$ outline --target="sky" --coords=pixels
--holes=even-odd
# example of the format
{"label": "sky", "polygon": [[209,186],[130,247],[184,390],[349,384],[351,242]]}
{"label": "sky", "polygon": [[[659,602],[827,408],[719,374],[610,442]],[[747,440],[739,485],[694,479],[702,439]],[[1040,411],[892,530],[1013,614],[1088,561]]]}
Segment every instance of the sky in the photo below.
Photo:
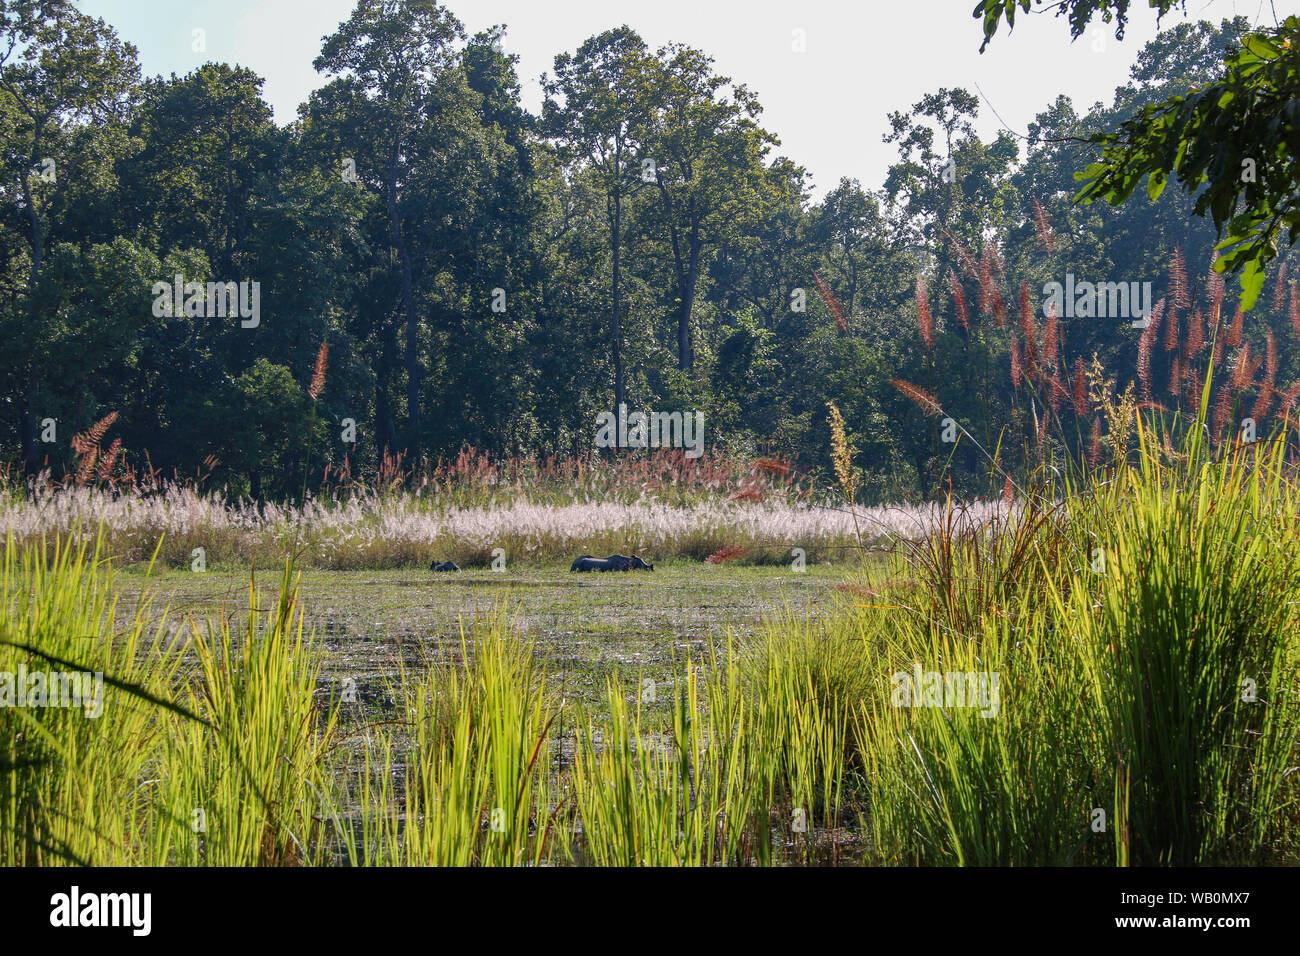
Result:
{"label": "sky", "polygon": [[[782,141],[775,151],[808,168],[818,197],[847,175],[870,189],[880,187],[897,148],[882,142],[891,110],[905,111],[928,92],[961,86],[984,98],[977,128],[987,140],[1005,125],[1021,135],[1040,110],[1065,93],[1082,113],[1125,83],[1139,49],[1158,32],[1154,13],[1136,2],[1124,41],[1100,24],[1071,44],[1066,20],[1045,14],[1019,18],[1012,34],[1003,29],[981,56],[981,27],[971,16],[974,0],[514,0],[444,0],[471,34],[495,24],[506,25],[505,50],[517,56],[525,106],[536,113],[542,100],[539,76],[552,70],[554,56],[611,27],[628,24],[653,48],[672,41],[693,45],[714,58],[716,71],[754,90],[765,110],[759,121]],[[356,0],[77,0],[82,11],[110,22],[124,39],[137,45],[144,74],[185,74],[210,59],[250,67],[266,79],[263,93],[281,124],[294,120],[299,103],[325,80],[311,68],[323,39],[349,16]],[[1187,0],[1188,18],[1215,20],[1240,14],[1264,25],[1300,11],[1300,0]],[[1163,21],[1164,30],[1184,20],[1176,12]],[[195,51],[195,30],[202,30],[205,51]]]}

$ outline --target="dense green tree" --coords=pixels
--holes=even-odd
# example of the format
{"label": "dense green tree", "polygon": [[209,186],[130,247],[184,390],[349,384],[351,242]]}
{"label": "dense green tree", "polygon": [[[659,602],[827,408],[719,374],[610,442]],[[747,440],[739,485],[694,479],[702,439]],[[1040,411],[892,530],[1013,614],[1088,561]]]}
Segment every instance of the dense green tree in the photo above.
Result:
{"label": "dense green tree", "polygon": [[553,77],[542,77],[546,98],[542,116],[547,134],[559,143],[561,155],[569,162],[588,164],[604,197],[610,250],[610,311],[609,340],[614,378],[613,410],[626,401],[626,379],[623,354],[622,280],[625,206],[629,195],[637,191],[643,181],[643,163],[654,159],[644,155],[641,139],[647,127],[651,104],[648,99],[651,61],[642,38],[625,25],[590,38],[574,52],[556,55]]}
{"label": "dense green tree", "polygon": [[450,12],[431,0],[360,0],[352,15],[326,41],[314,65],[319,72],[338,78],[315,100],[342,113],[341,121],[345,130],[340,139],[350,152],[339,160],[363,186],[379,195],[386,213],[389,243],[395,249],[400,321],[404,331],[403,368],[406,376],[407,436],[403,447],[413,455],[419,452],[423,429],[420,311],[416,303],[417,263],[411,234],[419,222],[432,220],[420,207],[422,199],[433,197],[419,192],[420,164],[435,161],[453,165],[459,158],[436,150],[455,130],[456,115],[443,109],[465,83],[456,65],[454,42],[464,38],[463,26]]}
{"label": "dense green tree", "polygon": [[679,370],[690,373],[696,360],[691,323],[700,281],[707,268],[706,257],[755,216],[764,179],[763,156],[774,138],[754,123],[760,109],[757,100],[743,85],[726,92],[731,79],[712,73],[712,59],[690,47],[672,44],[659,51],[652,72],[649,99],[653,106],[641,148],[652,164],[648,169],[661,198],[661,221],[669,239],[675,288],[677,361]]}
{"label": "dense green tree", "polygon": [[39,311],[39,289],[47,248],[60,237],[61,193],[71,178],[69,167],[94,165],[85,152],[87,146],[104,142],[79,130],[80,124],[105,122],[121,114],[138,78],[135,47],[121,41],[105,22],[84,15],[66,0],[12,0],[0,5],[0,96],[4,103],[6,134],[2,160],[7,194],[22,205],[22,236],[27,245],[28,273],[25,290],[28,314],[20,320],[11,312],[9,327],[0,330],[18,357],[16,377],[22,380],[22,430],[23,458],[30,470],[37,464],[37,419],[42,398],[41,377],[43,363],[53,349],[50,318]]}
{"label": "dense green tree", "polygon": [[[1162,193],[1171,178],[1188,194],[1195,197],[1194,213],[1212,218],[1222,251],[1215,270],[1239,272],[1244,305],[1250,309],[1263,287],[1266,266],[1277,257],[1281,241],[1292,247],[1300,236],[1300,115],[1294,107],[1300,94],[1300,17],[1292,16],[1282,22],[1243,33],[1226,55],[1212,81],[1144,106],[1117,127],[1095,134],[1092,141],[1102,147],[1100,159],[1081,170],[1085,184],[1077,199],[1086,202],[1103,199],[1117,205],[1126,202],[1143,182],[1152,199]],[[1132,0],[1051,0],[1049,7],[1069,17],[1071,38],[1079,37],[1095,17],[1116,24],[1117,37],[1122,38]],[[1026,12],[1043,6],[1044,0],[981,0],[973,14],[983,20],[985,49],[1004,17],[1012,27],[1017,8]],[[1185,0],[1147,0],[1161,17],[1176,8],[1185,8]]]}

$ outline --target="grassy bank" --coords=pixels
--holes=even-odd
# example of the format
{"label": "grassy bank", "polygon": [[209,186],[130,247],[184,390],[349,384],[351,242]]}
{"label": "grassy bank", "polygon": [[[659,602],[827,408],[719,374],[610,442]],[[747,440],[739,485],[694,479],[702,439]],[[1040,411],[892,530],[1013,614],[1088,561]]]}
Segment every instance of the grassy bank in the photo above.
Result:
{"label": "grassy bank", "polygon": [[[702,613],[701,640],[671,642],[653,662],[615,654],[600,668],[552,650],[566,629],[535,610],[552,572],[537,571],[513,614],[493,606],[441,642],[439,654],[395,655],[378,694],[356,694],[335,668],[329,630],[303,605],[316,599],[289,576],[246,595],[248,612],[168,621],[140,595],[178,592],[179,571],[154,581],[113,573],[87,543],[29,548],[11,540],[6,550],[0,670],[86,668],[111,677],[99,718],[68,708],[0,708],[0,863],[315,864],[765,864],[772,863],[1160,865],[1299,861],[1300,651],[1294,609],[1300,602],[1296,484],[1276,443],[1167,466],[1145,451],[1140,465],[1076,488],[1058,487],[995,519],[953,508],[935,530],[844,580],[827,568],[799,580],[836,599],[761,609],[765,625],[730,628]],[[778,586],[777,569],[720,569],[755,592]],[[650,580],[598,575],[603,607]],[[715,568],[683,566],[667,575],[656,600]],[[487,587],[488,573],[425,584],[425,588]],[[570,670],[588,675],[577,693]]]}
{"label": "grassy bank", "polygon": [[[941,505],[847,509],[803,503],[736,501],[715,497],[692,504],[671,504],[661,500],[541,502],[522,500],[464,507],[437,496],[360,494],[295,505],[236,503],[183,486],[169,486],[156,492],[85,487],[49,487],[34,493],[14,494],[0,502],[0,532],[31,546],[52,535],[103,535],[102,547],[121,561],[146,561],[163,541],[157,559],[169,567],[190,567],[199,556],[204,564],[239,563],[275,564],[292,552],[299,567],[340,570],[427,567],[432,560],[452,560],[462,567],[488,567],[498,557],[507,564],[567,563],[580,554],[637,553],[652,561],[679,559],[699,562],[719,552],[738,562],[790,566],[801,548],[803,561],[840,563],[904,537],[924,535],[941,524]],[[993,515],[995,504],[982,507]]]}

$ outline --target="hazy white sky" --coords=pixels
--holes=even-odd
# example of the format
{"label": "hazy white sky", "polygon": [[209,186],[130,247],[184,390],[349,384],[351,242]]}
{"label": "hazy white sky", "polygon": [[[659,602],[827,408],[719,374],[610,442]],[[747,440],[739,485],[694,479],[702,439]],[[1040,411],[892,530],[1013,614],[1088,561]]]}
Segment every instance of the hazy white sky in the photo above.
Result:
{"label": "hazy white sky", "polygon": [[[1010,127],[1023,133],[1036,113],[1063,92],[1082,110],[1098,100],[1109,101],[1115,87],[1123,84],[1139,47],[1156,33],[1155,17],[1139,1],[1123,43],[1105,28],[1069,44],[1067,21],[1050,16],[1022,17],[1011,35],[1001,32],[982,56],[980,27],[970,16],[976,0],[552,0],[446,0],[471,33],[497,23],[507,25],[506,50],[521,57],[517,65],[527,106],[535,111],[541,102],[539,75],[552,69],[553,57],[601,31],[625,23],[637,30],[652,48],[671,41],[689,43],[714,57],[718,71],[750,86],[764,106],[762,122],[782,140],[778,150],[809,169],[819,195],[844,176],[859,178],[868,189],[880,186],[895,149],[881,142],[888,112],[908,108],[924,94],[945,87],[980,88]],[[264,93],[281,124],[294,118],[297,106],[322,79],[311,67],[322,39],[350,14],[356,0],[78,0],[83,11],[105,19],[138,48],[145,74],[184,74],[209,59],[244,64],[266,78]],[[1188,0],[1189,17],[1216,20],[1240,13],[1262,23],[1300,12],[1300,0]],[[991,136],[1001,123],[982,105],[981,132]],[[193,51],[193,30],[205,30],[206,52]],[[803,30],[806,52],[795,52],[795,30]],[[1164,21],[1167,27],[1184,19],[1177,13]]]}

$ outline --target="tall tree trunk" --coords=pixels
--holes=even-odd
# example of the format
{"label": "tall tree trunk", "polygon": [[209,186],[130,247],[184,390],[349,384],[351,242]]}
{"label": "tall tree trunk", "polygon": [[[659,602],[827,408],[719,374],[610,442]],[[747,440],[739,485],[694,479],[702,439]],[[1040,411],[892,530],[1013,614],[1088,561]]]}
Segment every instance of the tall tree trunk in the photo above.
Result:
{"label": "tall tree trunk", "polygon": [[689,372],[693,369],[694,357],[690,324],[699,276],[700,244],[693,230],[690,242],[689,259],[681,289],[681,297],[678,327],[679,370]]}
{"label": "tall tree trunk", "polygon": [[[38,127],[33,142],[32,155],[29,159],[27,171],[22,177],[22,189],[30,220],[32,259],[29,277],[28,295],[29,327],[35,333],[39,326],[37,319],[37,293],[39,278],[43,262],[45,232],[30,189],[29,175],[40,150],[40,130]],[[25,467],[28,475],[33,475],[40,469],[40,456],[37,445],[37,434],[39,379],[35,353],[28,356],[29,365],[28,382],[24,400],[22,430]]]}
{"label": "tall tree trunk", "polygon": [[392,369],[395,361],[396,345],[393,329],[386,325],[384,329],[380,356],[376,373],[375,402],[375,436],[377,448],[377,468],[386,456],[395,452],[396,440],[395,426],[389,393]]}
{"label": "tall tree trunk", "polygon": [[406,447],[412,462],[418,457],[422,431],[421,386],[421,373],[418,354],[418,318],[414,304],[412,266],[408,247],[401,224],[396,194],[397,161],[395,152],[391,158],[387,189],[387,199],[391,240],[398,253],[401,271],[402,312],[405,323],[405,344],[404,365],[407,376],[408,428]]}
{"label": "tall tree trunk", "polygon": [[[684,260],[675,217],[674,203],[661,176],[657,179],[667,216],[670,241],[677,280],[679,303],[678,307],[677,340],[679,370],[690,371],[693,367],[693,352],[690,333],[690,321],[696,289],[700,248],[697,223],[692,225],[690,237],[689,262]],[[692,201],[689,214],[694,215],[694,202]]]}
{"label": "tall tree trunk", "polygon": [[622,358],[621,303],[620,269],[621,265],[621,208],[622,192],[621,183],[618,178],[621,174],[620,161],[616,151],[615,168],[615,185],[613,193],[612,262],[612,302],[613,306],[612,329],[612,343],[615,386],[614,414],[617,420],[619,409],[625,401],[625,384]]}

